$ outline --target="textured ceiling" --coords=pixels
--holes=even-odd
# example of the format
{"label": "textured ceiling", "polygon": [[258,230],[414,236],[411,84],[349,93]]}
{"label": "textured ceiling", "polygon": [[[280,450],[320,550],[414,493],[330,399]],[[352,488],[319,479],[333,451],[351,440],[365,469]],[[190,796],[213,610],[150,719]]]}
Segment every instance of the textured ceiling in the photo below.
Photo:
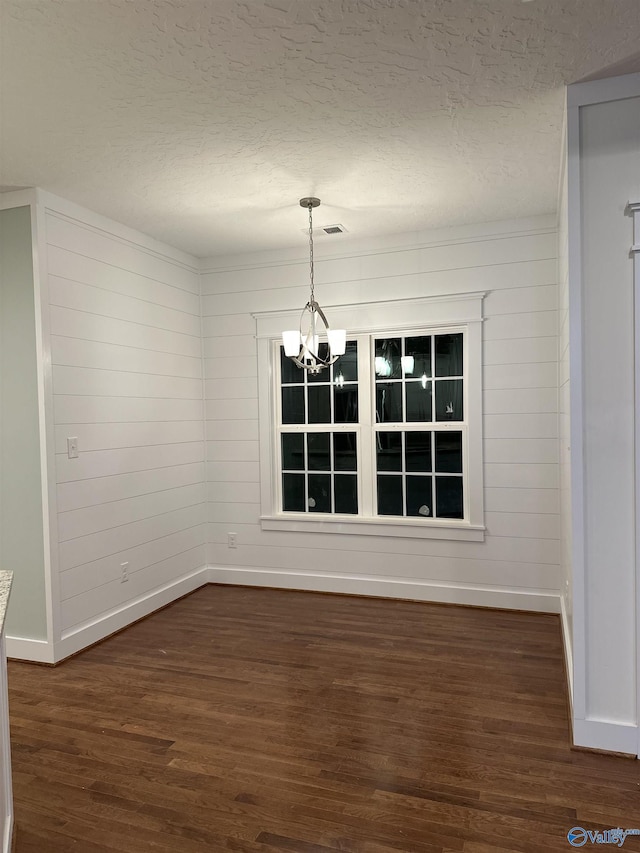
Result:
{"label": "textured ceiling", "polygon": [[342,222],[350,233],[336,240],[551,212],[555,209],[563,106],[563,86],[609,66],[635,61],[640,43],[640,2],[634,0],[197,0],[1,0],[0,186],[40,186],[198,256],[295,245],[304,240],[305,215],[296,202],[301,196],[316,195],[324,201],[313,221],[318,225]]}

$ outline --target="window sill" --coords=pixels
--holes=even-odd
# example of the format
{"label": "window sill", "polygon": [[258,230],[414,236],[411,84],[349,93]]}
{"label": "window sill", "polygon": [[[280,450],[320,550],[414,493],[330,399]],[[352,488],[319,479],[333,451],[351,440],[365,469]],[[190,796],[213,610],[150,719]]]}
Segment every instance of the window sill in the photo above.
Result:
{"label": "window sill", "polygon": [[314,517],[282,514],[277,516],[261,516],[260,522],[262,530],[273,530],[297,532],[334,533],[338,534],[450,540],[482,542],[485,537],[485,527],[457,521],[449,522],[444,521],[433,523],[401,519],[366,518],[350,516]]}

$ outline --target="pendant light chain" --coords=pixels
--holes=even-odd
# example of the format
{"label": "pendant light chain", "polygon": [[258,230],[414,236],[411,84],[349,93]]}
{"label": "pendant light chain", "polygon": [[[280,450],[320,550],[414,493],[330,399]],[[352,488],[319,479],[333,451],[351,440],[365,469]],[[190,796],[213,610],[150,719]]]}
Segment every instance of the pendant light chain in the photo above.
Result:
{"label": "pendant light chain", "polygon": [[310,262],[310,287],[311,303],[315,302],[314,287],[314,268],[313,241],[312,218],[312,205],[310,202],[308,206],[309,214],[309,240]]}
{"label": "pendant light chain", "polygon": [[[299,367],[315,375],[334,364],[340,356],[344,355],[346,350],[346,329],[335,330],[330,328],[325,313],[315,299],[313,226],[312,209],[320,205],[320,199],[313,197],[300,198],[300,206],[309,208],[309,254],[310,298],[301,312],[299,329],[283,331],[282,337],[285,354]],[[320,339],[326,337],[326,343]],[[321,347],[323,354],[319,355]]]}

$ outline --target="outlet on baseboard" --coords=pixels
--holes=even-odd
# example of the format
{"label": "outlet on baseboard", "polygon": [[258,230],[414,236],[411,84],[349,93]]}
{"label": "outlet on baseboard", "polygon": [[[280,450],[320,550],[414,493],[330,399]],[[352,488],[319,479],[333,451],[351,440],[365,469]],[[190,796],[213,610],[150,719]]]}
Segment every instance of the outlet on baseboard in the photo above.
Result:
{"label": "outlet on baseboard", "polygon": [[233,532],[228,532],[228,548],[237,549],[237,533]]}
{"label": "outlet on baseboard", "polygon": [[129,573],[128,575],[129,567],[129,562],[122,562],[121,565],[121,582],[123,583],[129,581]]}

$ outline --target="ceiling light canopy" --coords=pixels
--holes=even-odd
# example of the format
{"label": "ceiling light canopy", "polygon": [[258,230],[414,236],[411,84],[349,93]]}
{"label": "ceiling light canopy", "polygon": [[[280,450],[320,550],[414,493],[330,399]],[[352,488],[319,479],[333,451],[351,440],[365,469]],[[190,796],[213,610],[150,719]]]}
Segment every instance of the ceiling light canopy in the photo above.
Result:
{"label": "ceiling light canopy", "polygon": [[[299,329],[284,331],[282,337],[285,354],[289,357],[300,367],[315,375],[333,363],[346,351],[346,329],[330,329],[325,313],[315,299],[314,282],[313,233],[312,210],[320,205],[320,200],[313,197],[300,198],[300,206],[308,208],[309,216],[310,285],[310,298],[302,310]],[[326,337],[326,341],[320,339]]]}

